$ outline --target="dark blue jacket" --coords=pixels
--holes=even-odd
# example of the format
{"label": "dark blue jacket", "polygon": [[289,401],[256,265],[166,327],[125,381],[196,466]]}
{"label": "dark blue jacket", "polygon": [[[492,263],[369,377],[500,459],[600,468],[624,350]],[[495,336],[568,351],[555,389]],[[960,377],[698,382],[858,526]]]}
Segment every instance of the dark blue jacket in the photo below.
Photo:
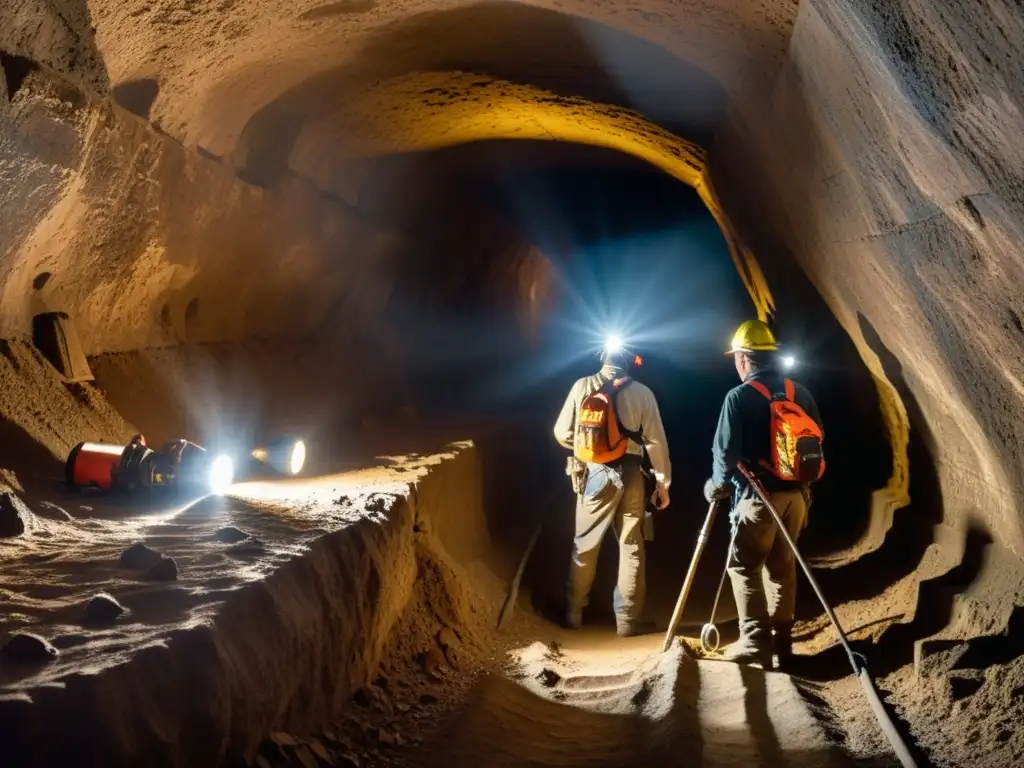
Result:
{"label": "dark blue jacket", "polygon": [[[746,484],[736,467],[741,460],[758,474],[770,491],[798,485],[780,480],[764,470],[757,473],[761,460],[771,460],[770,427],[770,403],[762,394],[745,382],[728,392],[722,407],[712,449],[713,457],[712,481],[716,489],[731,483],[742,489]],[[823,429],[818,407],[807,389],[794,381],[795,402]],[[765,369],[753,373],[746,381],[757,380],[773,393],[784,392],[784,377],[775,371]]]}

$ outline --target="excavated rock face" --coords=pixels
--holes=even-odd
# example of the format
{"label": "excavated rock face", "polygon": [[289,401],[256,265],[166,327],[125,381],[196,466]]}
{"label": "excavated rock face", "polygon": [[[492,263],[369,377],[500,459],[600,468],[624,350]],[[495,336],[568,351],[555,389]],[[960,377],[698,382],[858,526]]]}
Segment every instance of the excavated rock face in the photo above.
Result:
{"label": "excavated rock face", "polygon": [[[494,139],[526,138],[599,145],[634,155],[695,186],[721,222],[758,312],[773,310],[772,290],[796,266],[808,275],[876,375],[894,456],[890,485],[878,494],[872,547],[885,537],[893,512],[908,501],[908,442],[918,441],[937,467],[938,501],[954,538],[970,521],[1018,556],[1023,555],[1024,256],[1024,84],[1020,64],[1024,16],[1013,0],[747,2],[743,0],[528,2],[232,0],[219,4],[137,0],[66,0],[62,3],[8,2],[0,13],[0,50],[6,88],[0,107],[1,196],[0,332],[22,335],[35,311],[63,309],[76,317],[89,353],[198,340],[297,335],[326,327],[342,335],[380,328],[403,266],[422,253],[416,232],[398,229],[387,211],[368,216],[363,205],[380,157]],[[538,270],[517,243],[495,255],[534,265],[498,272],[495,280],[523,280]],[[471,264],[469,244],[454,242],[450,260]],[[778,306],[780,320],[801,307]]]}
{"label": "excavated rock face", "polygon": [[1024,395],[1024,334],[1021,329],[1021,282],[1024,277],[1024,142],[1019,131],[1024,93],[1017,52],[1024,37],[1024,20],[1016,3],[924,3],[813,2],[802,4],[786,64],[771,96],[715,145],[723,166],[729,165],[728,153],[741,145],[759,174],[729,172],[748,210],[771,222],[857,344],[869,366],[905,392],[905,410],[918,415],[911,428],[930,435],[929,445],[937,463],[947,520],[976,519],[1019,556],[1024,551],[1019,500],[1024,479],[1020,422]]}

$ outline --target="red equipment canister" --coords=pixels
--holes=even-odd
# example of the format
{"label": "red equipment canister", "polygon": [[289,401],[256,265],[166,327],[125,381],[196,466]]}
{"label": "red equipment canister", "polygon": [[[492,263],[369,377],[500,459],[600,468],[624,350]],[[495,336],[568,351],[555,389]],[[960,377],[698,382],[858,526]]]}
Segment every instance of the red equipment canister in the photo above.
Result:
{"label": "red equipment canister", "polygon": [[116,445],[88,442],[82,442],[75,446],[69,455],[66,464],[66,473],[67,481],[70,486],[79,488],[94,487],[106,491],[112,488],[114,481],[114,476],[126,447],[122,445]]}

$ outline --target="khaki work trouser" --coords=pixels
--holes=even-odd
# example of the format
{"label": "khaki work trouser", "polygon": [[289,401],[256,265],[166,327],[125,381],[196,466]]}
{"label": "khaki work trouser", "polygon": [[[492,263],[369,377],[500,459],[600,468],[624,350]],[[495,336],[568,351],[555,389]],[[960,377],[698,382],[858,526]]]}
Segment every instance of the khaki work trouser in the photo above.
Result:
{"label": "khaki work trouser", "polygon": [[620,468],[590,464],[585,492],[577,497],[576,526],[568,591],[568,617],[577,624],[587,603],[596,572],[598,557],[603,539],[610,527],[614,530],[619,546],[618,580],[614,596],[614,605],[619,629],[624,629],[641,619],[645,597],[645,553],[643,532],[645,517],[644,481],[639,458],[627,457]]}
{"label": "khaki work trouser", "polygon": [[[737,606],[740,632],[740,642],[756,651],[770,649],[770,630],[774,628],[788,631],[794,620],[796,592],[796,562],[794,554],[761,500],[752,489],[746,489],[734,508],[731,516],[735,537],[728,563],[728,570]],[[772,492],[768,495],[795,542],[806,525],[809,499],[808,491],[797,489]]]}

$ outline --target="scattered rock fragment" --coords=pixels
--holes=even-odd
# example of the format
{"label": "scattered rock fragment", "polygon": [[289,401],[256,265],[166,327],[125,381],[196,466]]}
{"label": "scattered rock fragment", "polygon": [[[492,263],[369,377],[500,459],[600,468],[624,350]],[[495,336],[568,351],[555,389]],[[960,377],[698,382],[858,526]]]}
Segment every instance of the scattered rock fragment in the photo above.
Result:
{"label": "scattered rock fragment", "polygon": [[235,543],[250,539],[250,534],[247,533],[234,526],[229,526],[218,529],[211,537],[216,541],[226,543]]}
{"label": "scattered rock fragment", "polygon": [[271,763],[262,755],[258,755],[255,761],[255,765],[259,768],[272,768]]}
{"label": "scattered rock fragment", "polygon": [[307,745],[302,745],[294,750],[295,757],[304,768],[320,768],[319,763]]}
{"label": "scattered rock fragment", "polygon": [[140,541],[122,552],[119,562],[120,567],[125,569],[145,571],[152,568],[160,563],[163,557],[160,553],[152,549]]}
{"label": "scattered rock fragment", "polygon": [[269,739],[273,742],[279,745],[284,746],[296,747],[299,743],[294,737],[287,733],[283,732],[273,732],[269,735]]}
{"label": "scattered rock fragment", "polygon": [[420,695],[419,700],[421,704],[426,705],[436,704],[438,701],[438,697],[431,693],[424,693]]}
{"label": "scattered rock fragment", "polygon": [[25,532],[25,520],[22,513],[21,505],[14,494],[10,492],[5,492],[0,495],[0,538],[8,538],[18,536]]}
{"label": "scattered rock fragment", "polygon": [[12,634],[0,650],[0,658],[4,663],[17,664],[41,664],[55,659],[59,654],[59,650],[45,639],[35,634],[24,632],[18,632]]}
{"label": "scattered rock fragment", "polygon": [[561,677],[555,670],[548,668],[544,668],[537,676],[538,680],[546,687],[550,688],[555,686],[560,682]]}
{"label": "scattered rock fragment", "polygon": [[320,741],[314,740],[309,743],[309,748],[316,757],[322,761],[332,765],[335,763],[332,755]]}
{"label": "scattered rock fragment", "polygon": [[359,758],[353,754],[343,754],[338,757],[336,764],[342,768],[361,768],[361,764]]}
{"label": "scattered rock fragment", "polygon": [[111,624],[126,610],[114,597],[106,593],[98,593],[87,603],[83,616],[83,623],[93,625]]}
{"label": "scattered rock fragment", "polygon": [[441,679],[443,676],[443,668],[447,665],[447,660],[442,650],[435,646],[422,655],[422,662],[425,672],[436,679]]}
{"label": "scattered rock fragment", "polygon": [[144,573],[141,578],[148,580],[161,581],[169,581],[176,580],[178,575],[178,569],[175,559],[164,557],[158,562]]}
{"label": "scattered rock fragment", "polygon": [[366,509],[369,511],[376,512],[380,514],[386,513],[388,508],[389,497],[378,494],[372,494],[366,504]]}

